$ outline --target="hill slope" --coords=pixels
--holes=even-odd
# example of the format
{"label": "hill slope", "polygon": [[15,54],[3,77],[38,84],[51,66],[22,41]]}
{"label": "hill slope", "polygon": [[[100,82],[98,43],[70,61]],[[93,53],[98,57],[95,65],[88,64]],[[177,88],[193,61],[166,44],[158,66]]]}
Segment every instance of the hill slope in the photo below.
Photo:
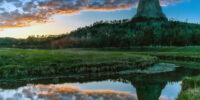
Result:
{"label": "hill slope", "polygon": [[115,47],[123,47],[127,48],[135,46],[185,46],[200,45],[200,26],[199,24],[195,24],[183,22],[173,21],[168,21],[160,19],[151,19],[137,18],[139,19],[129,20],[118,20],[107,22],[102,22],[104,21],[97,22],[89,26],[83,27],[71,32],[72,33],[57,36],[41,37],[30,37],[26,39],[20,40],[14,43],[17,47],[24,48],[67,48],[69,47],[88,48]]}
{"label": "hill slope", "polygon": [[151,46],[149,45],[158,46],[181,46],[196,45],[200,45],[200,25],[198,24],[194,24],[182,22],[174,21],[151,20],[140,21],[119,20],[121,21],[101,22],[103,21],[99,22],[93,24],[93,25],[81,28],[78,29],[72,32],[64,38],[59,40],[70,40],[71,42],[61,44],[65,47],[121,47],[142,46]]}

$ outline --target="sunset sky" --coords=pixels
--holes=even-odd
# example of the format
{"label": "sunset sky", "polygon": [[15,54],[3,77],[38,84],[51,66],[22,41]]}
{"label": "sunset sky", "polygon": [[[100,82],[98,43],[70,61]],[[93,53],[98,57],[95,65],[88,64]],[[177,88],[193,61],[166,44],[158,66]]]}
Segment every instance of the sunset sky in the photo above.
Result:
{"label": "sunset sky", "polygon": [[[56,35],[69,32],[83,26],[89,25],[97,21],[104,20],[109,20],[128,19],[132,18],[135,14],[137,8],[138,0],[0,0],[0,37],[8,37],[21,38],[25,38],[31,35]],[[165,13],[168,18],[173,18],[180,21],[186,21],[193,23],[200,23],[200,0],[159,0],[163,8],[163,12]]]}

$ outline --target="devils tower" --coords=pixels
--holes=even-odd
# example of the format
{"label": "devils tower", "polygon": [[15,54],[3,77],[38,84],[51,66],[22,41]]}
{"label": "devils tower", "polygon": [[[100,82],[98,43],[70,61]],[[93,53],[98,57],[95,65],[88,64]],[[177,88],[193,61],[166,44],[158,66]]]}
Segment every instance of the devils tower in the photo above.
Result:
{"label": "devils tower", "polygon": [[162,9],[160,5],[159,0],[139,0],[139,4],[138,6],[137,13],[134,17],[134,19],[137,18],[146,18],[161,19],[167,19],[165,15],[163,14]]}

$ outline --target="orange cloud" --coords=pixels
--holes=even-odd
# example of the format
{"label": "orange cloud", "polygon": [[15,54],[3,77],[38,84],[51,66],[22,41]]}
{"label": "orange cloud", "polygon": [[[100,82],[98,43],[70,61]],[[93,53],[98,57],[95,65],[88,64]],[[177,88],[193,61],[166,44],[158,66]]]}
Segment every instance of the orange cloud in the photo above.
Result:
{"label": "orange cloud", "polygon": [[[24,27],[30,26],[34,24],[46,23],[53,22],[50,18],[54,15],[60,14],[65,15],[74,14],[78,13],[82,11],[112,11],[125,9],[129,9],[135,7],[137,7],[138,1],[138,0],[88,0],[28,0],[0,0],[0,26],[1,30],[5,28],[9,28]],[[165,6],[178,2],[182,1],[184,0],[160,0],[161,4],[161,5]],[[13,8],[9,12],[8,8],[6,4],[10,4],[9,8]]]}
{"label": "orange cloud", "polygon": [[50,86],[42,85],[30,85],[21,89],[22,93],[19,93],[17,94],[26,95],[23,97],[28,98],[35,100],[40,99],[57,100],[66,100],[96,100],[101,98],[101,100],[137,100],[137,98],[136,94],[131,94],[127,92],[121,92],[110,90],[80,90],[79,88],[71,86],[62,86],[48,85]]}

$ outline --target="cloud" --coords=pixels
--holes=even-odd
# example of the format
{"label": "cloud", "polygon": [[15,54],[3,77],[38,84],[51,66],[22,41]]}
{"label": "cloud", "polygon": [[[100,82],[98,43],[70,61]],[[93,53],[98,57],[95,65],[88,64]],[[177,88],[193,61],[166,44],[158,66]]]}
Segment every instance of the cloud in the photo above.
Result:
{"label": "cloud", "polygon": [[[55,15],[61,14],[64,15],[76,14],[82,11],[112,11],[116,10],[129,9],[137,6],[138,2],[138,0],[0,0],[0,27],[1,29],[8,28],[25,27],[33,25],[33,24],[48,23],[52,21],[51,17]],[[161,4],[161,5],[166,6],[170,4],[171,4],[183,1],[184,0],[160,0]]]}
{"label": "cloud", "polygon": [[8,93],[12,93],[5,96],[3,95],[0,95],[0,99],[5,99],[5,100],[9,99],[16,100],[14,99],[21,100],[60,100],[138,100],[136,94],[132,94],[127,92],[122,92],[111,90],[81,90],[78,88],[73,86],[57,85],[27,85],[29,86],[18,88],[20,89],[14,90],[1,90],[1,93],[3,94]]}
{"label": "cloud", "polygon": [[161,5],[164,6],[168,6],[168,5],[180,2],[185,1],[183,0],[160,0]]}

